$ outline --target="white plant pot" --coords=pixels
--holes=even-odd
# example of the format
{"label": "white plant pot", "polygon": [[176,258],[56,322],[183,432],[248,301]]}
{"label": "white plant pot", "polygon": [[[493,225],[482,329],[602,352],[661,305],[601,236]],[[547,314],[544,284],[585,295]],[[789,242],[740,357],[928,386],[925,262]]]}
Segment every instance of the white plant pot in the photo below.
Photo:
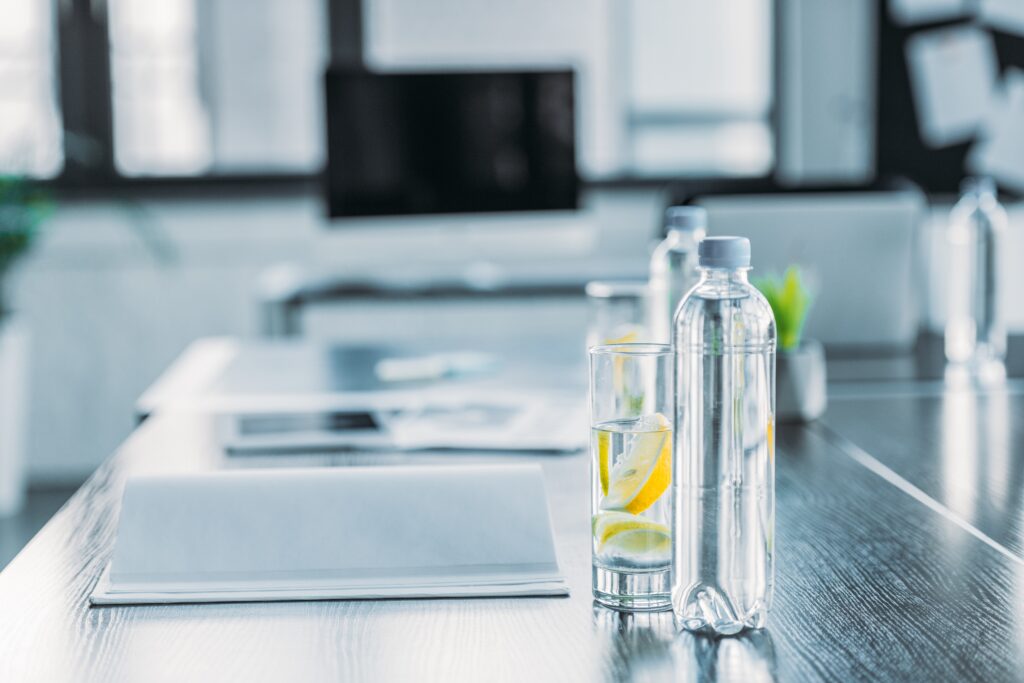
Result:
{"label": "white plant pot", "polygon": [[28,373],[29,347],[27,330],[14,316],[0,317],[0,518],[15,514],[23,508],[26,490],[25,443],[28,395]]}
{"label": "white plant pot", "polygon": [[776,377],[776,416],[779,421],[810,421],[818,418],[824,413],[827,405],[827,376],[824,350],[821,344],[812,340],[804,340],[797,349],[790,351],[781,351],[777,354]]}

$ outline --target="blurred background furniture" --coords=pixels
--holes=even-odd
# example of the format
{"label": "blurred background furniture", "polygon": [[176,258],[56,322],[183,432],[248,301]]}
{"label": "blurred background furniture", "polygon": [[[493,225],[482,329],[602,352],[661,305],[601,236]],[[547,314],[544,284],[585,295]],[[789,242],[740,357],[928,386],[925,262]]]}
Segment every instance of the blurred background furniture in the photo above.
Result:
{"label": "blurred background furniture", "polygon": [[[242,11],[235,0],[166,0],[158,10],[134,0],[2,3],[3,68],[18,77],[0,84],[0,171],[30,178],[52,196],[55,208],[36,247],[5,285],[34,342],[26,439],[28,480],[38,490],[79,485],[133,428],[133,403],[188,343],[207,335],[259,337],[266,331],[353,343],[396,337],[432,339],[581,336],[587,313],[583,297],[569,292],[587,280],[643,276],[665,205],[719,184],[806,191],[824,185],[868,192],[882,175],[899,171],[926,190],[927,205],[915,248],[920,272],[919,315],[909,314],[898,331],[943,329],[943,231],[956,181],[965,174],[965,139],[940,148],[920,147],[917,101],[906,65],[906,39],[950,28],[971,28],[970,50],[994,43],[992,104],[1009,122],[1022,120],[1012,95],[1020,32],[1007,3],[944,3],[940,16],[912,11],[937,4],[886,0],[737,0],[731,4],[650,0],[640,3],[567,0],[556,13],[539,0],[488,7],[466,0],[428,4],[404,0],[252,0]],[[322,174],[329,157],[326,68],[377,75],[571,73],[577,209],[447,214],[328,217]],[[1006,308],[1011,331],[1024,331],[1024,306],[1011,294],[1024,286],[1024,272],[1005,267]],[[1024,213],[1010,201],[1011,227],[1004,258],[1024,251]],[[817,306],[808,323],[815,336],[828,337],[833,307]],[[902,153],[897,137],[915,145],[913,168],[891,166]],[[842,220],[852,235],[861,214],[858,204]],[[872,248],[866,231],[863,240],[844,243],[855,254]],[[891,310],[901,310],[902,287],[894,286]],[[942,187],[927,182],[932,171],[943,176]],[[761,252],[775,242],[766,231]],[[977,139],[977,120],[966,128]]]}
{"label": "blurred background furniture", "polygon": [[742,234],[749,237],[754,255],[754,275],[779,274],[792,265],[799,267],[808,280],[816,305],[807,323],[806,334],[837,350],[852,347],[905,350],[913,346],[920,330],[921,314],[920,293],[928,291],[917,252],[921,238],[920,231],[926,208],[926,198],[917,187],[907,182],[881,185],[873,189],[828,188],[774,189],[743,188],[738,192],[725,183],[715,189],[699,190],[682,200],[706,207],[711,234]]}

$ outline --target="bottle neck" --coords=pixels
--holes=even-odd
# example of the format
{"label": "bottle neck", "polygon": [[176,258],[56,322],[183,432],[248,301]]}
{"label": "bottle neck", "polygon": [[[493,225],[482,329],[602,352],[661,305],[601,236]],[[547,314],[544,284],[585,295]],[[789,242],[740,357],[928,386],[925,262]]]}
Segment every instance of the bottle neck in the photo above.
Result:
{"label": "bottle neck", "polygon": [[696,245],[705,235],[705,231],[703,228],[691,229],[669,228],[667,232],[667,237],[672,243],[679,244]]}
{"label": "bottle neck", "polygon": [[701,267],[701,276],[702,282],[706,282],[710,284],[748,284],[748,273],[750,268],[746,267],[738,268],[717,268]]}

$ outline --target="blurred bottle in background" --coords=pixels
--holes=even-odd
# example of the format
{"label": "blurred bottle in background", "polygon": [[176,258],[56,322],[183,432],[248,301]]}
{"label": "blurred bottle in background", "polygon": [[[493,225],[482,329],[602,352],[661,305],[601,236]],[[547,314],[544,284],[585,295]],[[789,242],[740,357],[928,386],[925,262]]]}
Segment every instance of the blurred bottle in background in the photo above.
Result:
{"label": "blurred bottle in background", "polygon": [[994,182],[989,178],[973,178],[963,181],[961,198],[952,210],[948,229],[947,322],[945,332],[945,354],[950,363],[970,366],[974,370],[989,373],[993,368],[1001,366],[1006,354],[1006,330],[998,299],[998,253],[1008,222],[1006,212],[998,201]]}
{"label": "blurred bottle in background", "polygon": [[672,320],[682,296],[699,280],[697,265],[697,245],[706,235],[707,217],[705,209],[693,206],[673,206],[668,208],[665,215],[666,237],[654,250],[650,264],[650,286],[648,324],[652,339],[655,343],[669,343],[671,339]]}

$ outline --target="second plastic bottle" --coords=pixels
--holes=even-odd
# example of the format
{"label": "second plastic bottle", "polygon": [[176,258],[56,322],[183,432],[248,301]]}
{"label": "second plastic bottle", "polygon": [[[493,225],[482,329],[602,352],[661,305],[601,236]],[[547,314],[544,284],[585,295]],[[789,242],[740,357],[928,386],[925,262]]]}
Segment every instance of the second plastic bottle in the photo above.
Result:
{"label": "second plastic bottle", "polygon": [[695,206],[673,206],[666,209],[665,220],[666,237],[653,252],[650,263],[650,296],[648,316],[648,327],[652,339],[658,343],[670,343],[672,324],[675,313],[682,298],[698,281],[697,260],[697,245],[705,236],[708,217],[704,208]]}
{"label": "second plastic bottle", "polygon": [[774,402],[776,327],[771,308],[759,291],[749,283],[750,247],[748,239],[736,237],[710,237],[699,245],[700,280],[681,303],[673,326],[676,381],[676,435],[674,461],[672,601],[677,620],[685,629],[726,635],[764,626],[772,599],[774,578]]}
{"label": "second plastic bottle", "polygon": [[945,340],[946,359],[954,363],[971,365],[974,369],[983,371],[1003,362],[1006,353],[1007,335],[999,300],[998,286],[1000,279],[998,254],[1007,230],[1008,219],[1005,210],[999,203],[994,182],[989,177],[966,180],[963,185],[963,195],[952,211],[948,235],[949,261],[946,276],[948,292],[948,310]]}

